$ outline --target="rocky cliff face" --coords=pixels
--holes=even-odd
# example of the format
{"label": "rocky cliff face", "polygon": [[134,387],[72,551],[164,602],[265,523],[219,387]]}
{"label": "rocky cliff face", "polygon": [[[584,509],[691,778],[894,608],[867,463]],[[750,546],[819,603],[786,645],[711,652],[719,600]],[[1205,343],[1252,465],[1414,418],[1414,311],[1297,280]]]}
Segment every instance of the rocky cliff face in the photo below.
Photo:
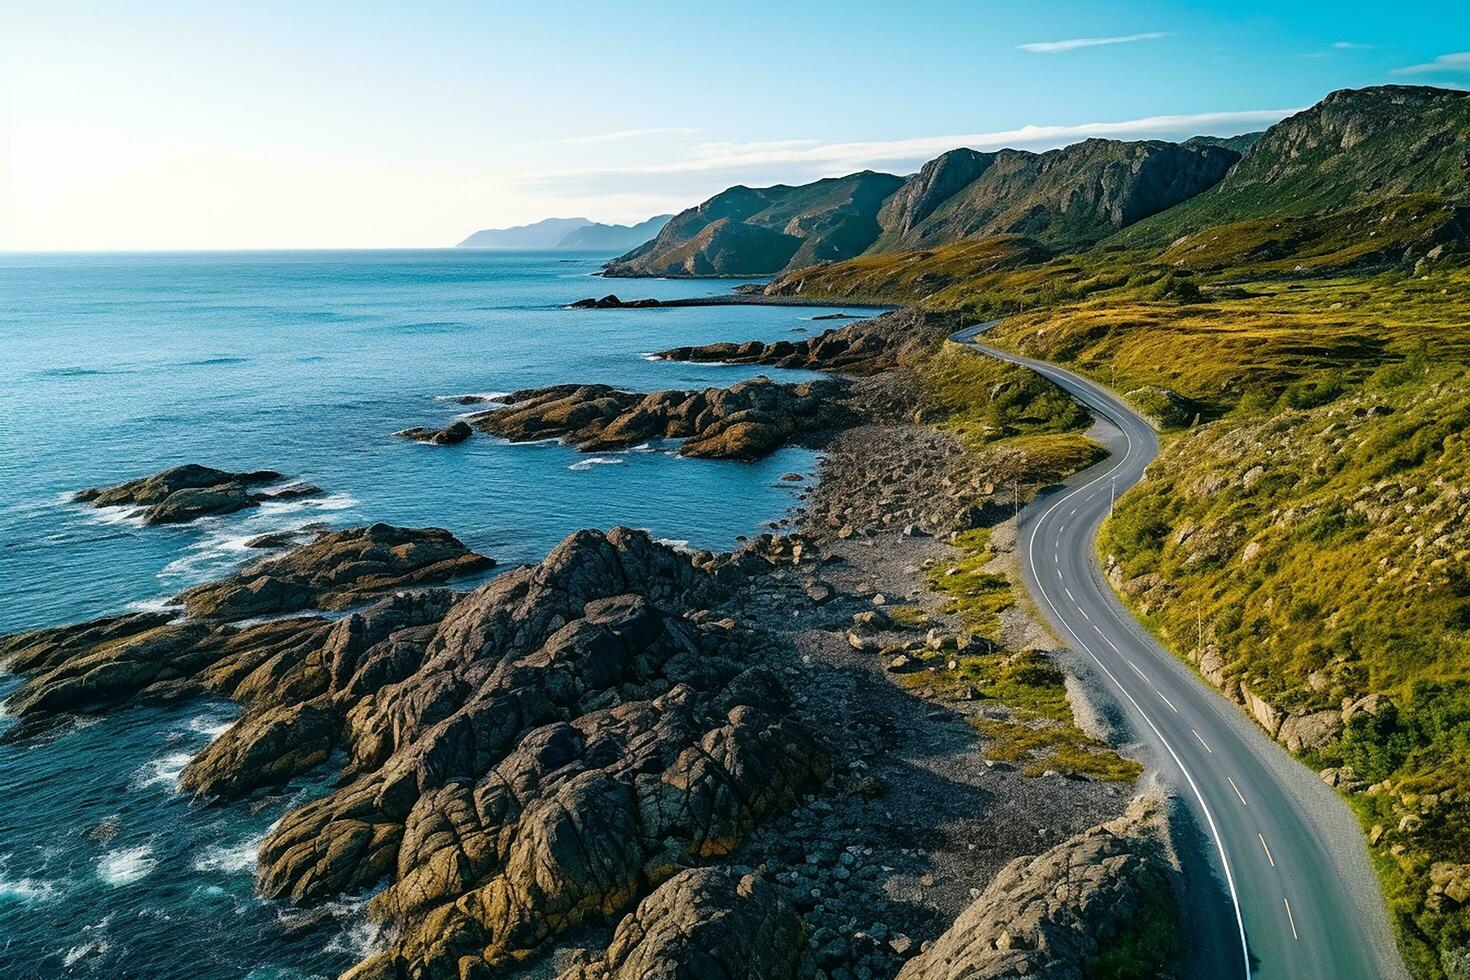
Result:
{"label": "rocky cliff face", "polygon": [[1239,156],[1235,151],[1214,145],[1185,146],[1161,141],[1127,142],[1093,139],[1041,154],[1006,149],[992,154],[959,149],[930,162],[889,201],[879,219],[884,231],[870,251],[876,253],[929,247],[987,235],[1020,234],[1059,251],[1086,246],[1128,225],[1188,199],[1217,183]]}
{"label": "rocky cliff face", "polygon": [[903,183],[902,178],[867,171],[846,177],[829,179],[803,185],[762,188],[734,187],[674,217],[653,241],[610,262],[605,271],[612,276],[755,276],[773,274],[785,268],[853,257],[868,247],[878,235],[876,216],[885,199]]}

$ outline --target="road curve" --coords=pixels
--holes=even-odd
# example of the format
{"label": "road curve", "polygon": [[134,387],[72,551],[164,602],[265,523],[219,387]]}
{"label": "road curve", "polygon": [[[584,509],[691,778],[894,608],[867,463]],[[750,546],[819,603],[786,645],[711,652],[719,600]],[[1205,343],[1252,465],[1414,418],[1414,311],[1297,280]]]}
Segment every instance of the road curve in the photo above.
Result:
{"label": "road curve", "polygon": [[1190,910],[1210,921],[1185,923],[1185,951],[1198,950],[1190,971],[1206,976],[1309,980],[1385,980],[1409,977],[1392,939],[1379,888],[1356,820],[1331,790],[1153,638],[1123,607],[1102,575],[1094,542],[1114,498],[1139,482],[1159,449],[1156,432],[1115,394],[1074,373],[978,343],[975,338],[997,320],[951,335],[987,354],[1032,369],[1072,394],[1106,424],[1110,458],[1040,496],[1022,512],[1017,547],[1027,587],[1058,633],[1113,694],[1165,779],[1189,806],[1205,840],[1200,847],[1217,880],[1198,892],[1219,896]]}

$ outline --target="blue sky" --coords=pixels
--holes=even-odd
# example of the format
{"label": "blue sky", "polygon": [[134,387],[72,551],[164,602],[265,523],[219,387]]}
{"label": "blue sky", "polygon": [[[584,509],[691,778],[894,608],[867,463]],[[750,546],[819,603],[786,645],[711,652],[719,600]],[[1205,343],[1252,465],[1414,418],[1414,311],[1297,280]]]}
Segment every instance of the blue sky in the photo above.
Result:
{"label": "blue sky", "polygon": [[167,3],[4,0],[0,52],[0,247],[28,249],[427,246],[451,244],[473,229],[576,213],[603,220],[633,220],[692,204],[729,184],[803,181],[868,166],[902,173],[952,145],[1050,147],[1092,135],[1135,138],[1253,130],[1338,88],[1391,83],[1470,85],[1470,3],[1291,3],[804,2],[684,3]]}

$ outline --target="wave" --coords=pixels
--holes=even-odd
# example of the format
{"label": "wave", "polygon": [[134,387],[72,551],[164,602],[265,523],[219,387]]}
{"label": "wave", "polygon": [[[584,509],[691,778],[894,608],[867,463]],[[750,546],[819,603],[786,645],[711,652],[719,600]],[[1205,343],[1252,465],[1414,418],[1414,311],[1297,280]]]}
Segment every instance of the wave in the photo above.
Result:
{"label": "wave", "polygon": [[126,604],[126,608],[140,612],[166,612],[174,610],[181,610],[182,606],[177,602],[173,596],[163,596],[155,598],[135,601]]}
{"label": "wave", "polygon": [[180,362],[180,366],[208,366],[241,364],[249,362],[249,358],[233,356],[218,356]]}
{"label": "wave", "polygon": [[216,845],[204,848],[194,860],[192,866],[196,871],[234,873],[252,870],[256,865],[259,848],[264,839],[264,834],[243,841],[233,846]]}
{"label": "wave", "polygon": [[98,863],[98,875],[106,883],[113,886],[120,886],[135,883],[152,872],[158,864],[150,845],[140,845],[135,847],[108,852]]}
{"label": "wave", "polygon": [[107,953],[111,945],[104,939],[95,939],[80,944],[69,949],[63,956],[63,966],[69,969],[85,959],[101,957]]}
{"label": "wave", "polygon": [[165,784],[177,789],[179,777],[192,758],[192,753],[176,752],[150,761],[137,771],[134,780],[135,787],[140,788],[154,785]]}
{"label": "wave", "polygon": [[227,719],[205,714],[192,719],[187,723],[189,731],[200,734],[207,735],[211,741],[216,739],[231,727],[236,719],[232,717]]}
{"label": "wave", "polygon": [[435,396],[435,401],[461,402],[465,399],[477,399],[473,404],[497,403],[513,393],[506,391],[494,391],[492,392],[474,392],[451,395],[441,395]]}
{"label": "wave", "polygon": [[61,893],[60,889],[52,883],[29,878],[12,879],[0,874],[0,905],[11,901],[23,903],[54,901]]}
{"label": "wave", "polygon": [[626,463],[626,460],[618,457],[602,456],[596,456],[572,464],[568,466],[568,470],[579,471],[586,470],[598,465],[621,465]]}
{"label": "wave", "polygon": [[138,373],[136,369],[126,368],[95,368],[73,367],[61,367],[36,370],[30,373],[30,377],[54,379],[77,378]]}

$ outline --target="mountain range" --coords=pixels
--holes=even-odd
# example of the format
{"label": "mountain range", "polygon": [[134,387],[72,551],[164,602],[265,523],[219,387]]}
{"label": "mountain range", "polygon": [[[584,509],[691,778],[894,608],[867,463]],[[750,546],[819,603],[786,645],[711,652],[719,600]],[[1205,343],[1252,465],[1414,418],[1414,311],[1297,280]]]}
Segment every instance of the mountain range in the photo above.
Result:
{"label": "mountain range", "polygon": [[[1220,265],[1302,255],[1317,265],[1340,266],[1420,254],[1463,237],[1470,226],[1470,149],[1470,94],[1454,90],[1395,85],[1338,92],[1262,132],[1228,137],[1198,136],[1182,142],[1091,139],[1041,154],[1010,148],[988,153],[960,147],[940,155],[907,178],[867,171],[797,186],[733,187],[670,219],[656,237],[606,264],[609,276],[773,276],[825,263],[901,254],[1007,235],[1031,256],[1082,252],[1105,242],[1107,248],[1176,248],[1169,261],[1185,266]],[[1209,236],[1180,243],[1209,228]]]}
{"label": "mountain range", "polygon": [[459,243],[458,247],[512,249],[624,251],[635,248],[657,235],[672,216],[659,215],[630,226],[595,222],[584,217],[566,218],[549,218],[531,224],[499,229],[484,229],[474,233]]}

